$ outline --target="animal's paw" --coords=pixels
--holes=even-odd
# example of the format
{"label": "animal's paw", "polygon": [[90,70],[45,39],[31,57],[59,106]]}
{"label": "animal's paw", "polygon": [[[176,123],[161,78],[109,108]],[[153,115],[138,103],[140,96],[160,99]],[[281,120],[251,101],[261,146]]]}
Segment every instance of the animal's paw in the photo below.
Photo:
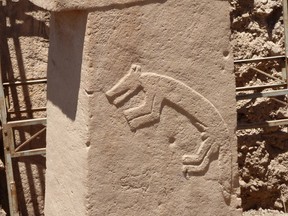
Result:
{"label": "animal's paw", "polygon": [[201,167],[199,170],[199,166],[189,165],[183,165],[182,168],[182,172],[185,177],[185,178],[189,178],[189,177],[193,176],[193,174],[199,173],[201,171]]}
{"label": "animal's paw", "polygon": [[131,120],[127,120],[130,128],[132,132],[134,132],[138,129],[140,125],[136,123],[138,122]]}
{"label": "animal's paw", "polygon": [[197,174],[202,173],[205,169],[206,168],[200,165],[199,166],[195,165],[183,165],[182,168],[182,172],[187,174],[185,175],[188,176],[189,176],[193,174]]}
{"label": "animal's paw", "polygon": [[194,154],[192,155],[186,155],[182,156],[182,163],[188,165],[194,164],[198,164],[201,160],[201,157],[200,159],[199,155]]}
{"label": "animal's paw", "polygon": [[182,166],[182,172],[185,178],[188,179],[189,179],[190,175],[189,176],[189,171],[187,167],[188,166],[183,165],[185,166]]}
{"label": "animal's paw", "polygon": [[136,119],[135,115],[136,117],[138,113],[135,114],[135,108],[131,108],[131,109],[124,110],[123,113],[125,117],[128,122],[128,123],[134,119],[135,117]]}
{"label": "animal's paw", "polygon": [[182,167],[182,171],[186,176],[190,176],[188,175],[193,173],[193,167],[195,166],[187,165],[183,165]]}

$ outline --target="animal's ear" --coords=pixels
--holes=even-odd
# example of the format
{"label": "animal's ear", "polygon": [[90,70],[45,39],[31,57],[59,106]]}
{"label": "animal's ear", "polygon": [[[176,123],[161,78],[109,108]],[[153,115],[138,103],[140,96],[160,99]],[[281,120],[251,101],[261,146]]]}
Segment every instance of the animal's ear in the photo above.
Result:
{"label": "animal's ear", "polygon": [[135,73],[140,73],[141,71],[141,66],[134,64],[132,64],[131,69],[132,72]]}

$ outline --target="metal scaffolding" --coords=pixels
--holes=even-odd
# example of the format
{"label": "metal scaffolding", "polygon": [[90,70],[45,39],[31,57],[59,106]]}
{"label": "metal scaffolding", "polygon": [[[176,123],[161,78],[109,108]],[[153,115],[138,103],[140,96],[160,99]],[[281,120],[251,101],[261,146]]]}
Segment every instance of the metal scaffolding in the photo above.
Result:
{"label": "metal scaffolding", "polygon": [[[283,10],[284,32],[285,41],[284,43],[285,51],[285,55],[278,56],[262,57],[255,58],[249,59],[240,59],[234,60],[234,64],[239,64],[255,62],[259,62],[275,60],[280,60],[285,62],[285,66],[282,71],[282,79],[273,76],[266,72],[254,67],[248,68],[254,71],[278,82],[277,84],[260,85],[240,87],[236,87],[236,92],[242,92],[254,90],[254,93],[242,94],[236,96],[236,101],[243,100],[254,99],[262,97],[268,97],[277,102],[283,105],[287,106],[288,104],[286,101],[282,101],[274,97],[281,96],[288,96],[288,78],[287,80],[288,74],[288,0],[283,0],[282,3]],[[267,121],[250,123],[242,123],[237,126],[238,130],[246,129],[259,128],[271,127],[280,126],[288,126],[288,118],[283,119],[271,120]],[[269,91],[262,91],[266,89],[274,89]]]}
{"label": "metal scaffolding", "polygon": [[[13,164],[13,159],[15,158],[31,156],[36,155],[45,155],[47,149],[43,148],[27,149],[27,145],[41,134],[45,133],[46,127],[43,128],[27,139],[23,142],[17,145],[15,144],[16,140],[15,133],[14,129],[27,126],[38,125],[46,125],[46,118],[26,119],[23,120],[9,121],[8,114],[14,113],[7,110],[9,110],[8,96],[5,89],[15,85],[19,86],[28,85],[42,84],[48,81],[45,79],[31,80],[11,82],[7,82],[3,83],[2,76],[2,71],[0,66],[0,110],[2,129],[4,150],[5,162],[6,177],[7,181],[8,197],[10,214],[12,216],[19,216],[19,211],[17,193],[15,181],[14,177]],[[45,107],[36,108],[27,110],[21,110],[18,112],[37,111],[42,111],[46,109]],[[0,60],[0,64],[1,66],[1,58]],[[25,147],[25,150],[22,149]]]}

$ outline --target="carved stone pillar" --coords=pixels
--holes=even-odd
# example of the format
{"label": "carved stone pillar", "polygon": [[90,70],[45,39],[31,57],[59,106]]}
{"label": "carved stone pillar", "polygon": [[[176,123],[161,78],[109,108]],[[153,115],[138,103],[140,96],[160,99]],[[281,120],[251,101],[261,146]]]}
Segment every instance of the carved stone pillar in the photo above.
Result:
{"label": "carved stone pillar", "polygon": [[236,161],[237,153],[235,134],[236,120],[234,82],[232,56],[229,45],[229,5],[227,1],[192,0],[68,0],[31,0],[36,4],[52,11],[48,76],[48,126],[46,208],[46,216],[80,215],[147,216],[183,216],[240,215],[241,211],[236,209],[240,202],[237,198],[238,182]]}

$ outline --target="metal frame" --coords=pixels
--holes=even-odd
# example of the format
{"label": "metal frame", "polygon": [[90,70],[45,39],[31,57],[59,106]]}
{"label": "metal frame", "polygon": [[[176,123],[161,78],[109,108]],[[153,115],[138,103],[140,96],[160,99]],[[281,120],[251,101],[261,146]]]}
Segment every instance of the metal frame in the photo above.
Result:
{"label": "metal frame", "polygon": [[266,57],[262,57],[250,59],[240,59],[234,60],[234,63],[242,63],[253,62],[257,61],[270,60],[284,59],[285,58],[284,54],[283,56],[276,56]]}
{"label": "metal frame", "polygon": [[236,96],[236,100],[240,100],[253,99],[263,97],[271,97],[287,95],[288,93],[288,89],[282,89],[280,90],[269,91],[263,92],[258,92],[250,94],[238,95]]}
{"label": "metal frame", "polygon": [[[9,111],[5,98],[4,87],[8,87],[14,85],[24,85],[43,84],[47,82],[47,79],[43,79],[22,81],[11,82],[7,83],[3,83],[2,76],[2,71],[0,66],[0,110],[2,127],[4,149],[5,165],[8,194],[9,206],[10,216],[19,216],[19,210],[18,203],[16,186],[14,178],[13,169],[13,158],[24,157],[36,155],[45,155],[46,151],[46,148],[41,148],[25,150],[21,150],[25,146],[41,134],[45,132],[46,128],[45,127],[33,135],[25,141],[15,148],[15,135],[13,131],[14,127],[19,127],[37,125],[46,125],[46,118],[30,119],[21,120],[15,121],[7,121],[7,114],[16,113]],[[47,109],[42,107],[40,108],[35,108],[28,111],[41,111]],[[22,110],[19,112],[24,112],[29,110]],[[0,64],[1,66],[1,57],[0,59]]]}
{"label": "metal frame", "polygon": [[257,128],[274,127],[277,126],[287,126],[288,124],[288,119],[280,119],[278,120],[273,120],[261,122],[255,123],[246,123],[238,124],[237,127],[238,130],[246,129]]}
{"label": "metal frame", "polygon": [[[277,56],[266,57],[262,57],[250,59],[238,59],[234,61],[234,64],[239,64],[253,62],[261,61],[278,60],[284,60],[285,64],[284,73],[282,73],[282,79],[273,76],[259,69],[254,67],[250,67],[250,69],[265,76],[278,82],[280,82],[276,84],[260,85],[253,86],[237,87],[235,92],[244,91],[248,91],[252,90],[257,91],[267,89],[271,89],[278,88],[277,90],[273,90],[262,92],[257,92],[249,94],[236,95],[236,100],[242,100],[253,99],[261,97],[271,97],[271,99],[287,107],[288,103],[273,97],[279,96],[283,96],[288,95],[288,36],[288,0],[283,0],[282,3],[283,8],[284,26],[285,48],[285,55]],[[283,119],[252,123],[238,124],[237,127],[238,130],[257,128],[273,127],[278,126],[288,126],[288,118]]]}
{"label": "metal frame", "polygon": [[261,90],[267,88],[273,88],[286,87],[286,84],[271,84],[269,85],[257,85],[253,86],[239,87],[236,88],[236,91],[242,91],[257,90]]}

